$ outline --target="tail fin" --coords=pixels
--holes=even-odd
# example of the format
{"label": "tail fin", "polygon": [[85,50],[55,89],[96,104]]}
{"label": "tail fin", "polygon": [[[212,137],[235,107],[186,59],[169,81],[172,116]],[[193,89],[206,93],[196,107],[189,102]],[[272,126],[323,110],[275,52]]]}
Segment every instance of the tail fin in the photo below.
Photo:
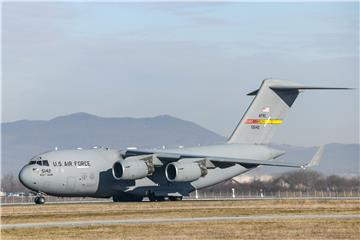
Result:
{"label": "tail fin", "polygon": [[272,138],[275,128],[283,123],[286,114],[296,99],[301,90],[310,89],[350,89],[348,88],[337,88],[315,87],[308,87],[292,82],[283,80],[265,79],[262,83],[259,89],[247,94],[255,97],[239,123],[227,142],[230,143],[262,144],[268,144]]}

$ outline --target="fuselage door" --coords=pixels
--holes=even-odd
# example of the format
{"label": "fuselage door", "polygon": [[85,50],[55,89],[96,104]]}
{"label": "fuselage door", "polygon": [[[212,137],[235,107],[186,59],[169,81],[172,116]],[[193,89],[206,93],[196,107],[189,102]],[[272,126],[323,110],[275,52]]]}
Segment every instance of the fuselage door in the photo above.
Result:
{"label": "fuselage door", "polygon": [[75,190],[75,187],[76,181],[75,177],[71,176],[69,176],[68,178],[67,176],[66,189],[67,191],[71,192]]}

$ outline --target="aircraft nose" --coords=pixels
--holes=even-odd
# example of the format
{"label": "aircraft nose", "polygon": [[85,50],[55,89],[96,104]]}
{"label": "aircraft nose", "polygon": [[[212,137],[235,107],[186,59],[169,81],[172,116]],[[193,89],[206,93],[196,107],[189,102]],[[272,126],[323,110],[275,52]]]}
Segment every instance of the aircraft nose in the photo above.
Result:
{"label": "aircraft nose", "polygon": [[26,167],[23,167],[19,173],[19,177],[18,175],[20,181],[25,187],[30,188],[31,188],[30,185],[32,184],[30,184],[32,180],[31,173],[31,168],[30,170],[29,166],[24,166]]}

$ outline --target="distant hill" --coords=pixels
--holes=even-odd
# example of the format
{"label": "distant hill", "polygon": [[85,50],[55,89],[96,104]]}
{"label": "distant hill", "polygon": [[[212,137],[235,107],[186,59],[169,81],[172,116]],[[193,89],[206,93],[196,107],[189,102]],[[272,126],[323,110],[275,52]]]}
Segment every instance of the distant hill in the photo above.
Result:
{"label": "distant hill", "polygon": [[33,156],[42,152],[54,149],[55,146],[60,149],[81,147],[88,148],[95,146],[104,146],[119,149],[123,149],[127,147],[154,148],[186,146],[211,145],[224,142],[225,138],[192,122],[179,119],[171,116],[165,115],[147,118],[106,118],[93,115],[86,113],[73,113],[75,114],[57,117],[48,121],[34,121],[24,120],[6,123],[2,123],[2,172],[12,172],[17,173],[22,166]]}
{"label": "distant hill", "polygon": [[[105,146],[118,149],[123,149],[127,147],[150,148],[160,148],[164,145],[168,148],[218,144],[226,141],[225,137],[219,135],[194,123],[166,115],[147,118],[106,118],[84,113],[77,113],[69,115],[57,117],[48,121],[31,121],[25,120],[6,123],[2,123],[2,173],[12,173],[17,174],[20,168],[33,156],[45,151],[51,150],[55,147],[62,149],[68,148],[73,149],[78,147],[87,148],[95,146]],[[359,175],[359,144],[335,144],[327,144],[320,166],[312,169],[327,175],[336,174],[346,176]],[[277,160],[295,162],[306,162],[310,160],[317,147],[306,148],[287,145],[274,145],[274,147],[288,152]],[[247,174],[253,175],[275,175],[294,169],[288,168],[261,167]]]}

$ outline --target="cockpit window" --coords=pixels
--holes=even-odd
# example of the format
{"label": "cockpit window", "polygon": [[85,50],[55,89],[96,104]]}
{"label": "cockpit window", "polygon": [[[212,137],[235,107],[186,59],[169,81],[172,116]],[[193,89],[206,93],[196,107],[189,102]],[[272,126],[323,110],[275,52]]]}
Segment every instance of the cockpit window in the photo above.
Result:
{"label": "cockpit window", "polygon": [[33,165],[37,164],[35,165],[45,166],[49,166],[49,164],[48,160],[44,160],[38,161],[40,160],[36,161],[32,160],[29,162],[29,165]]}

